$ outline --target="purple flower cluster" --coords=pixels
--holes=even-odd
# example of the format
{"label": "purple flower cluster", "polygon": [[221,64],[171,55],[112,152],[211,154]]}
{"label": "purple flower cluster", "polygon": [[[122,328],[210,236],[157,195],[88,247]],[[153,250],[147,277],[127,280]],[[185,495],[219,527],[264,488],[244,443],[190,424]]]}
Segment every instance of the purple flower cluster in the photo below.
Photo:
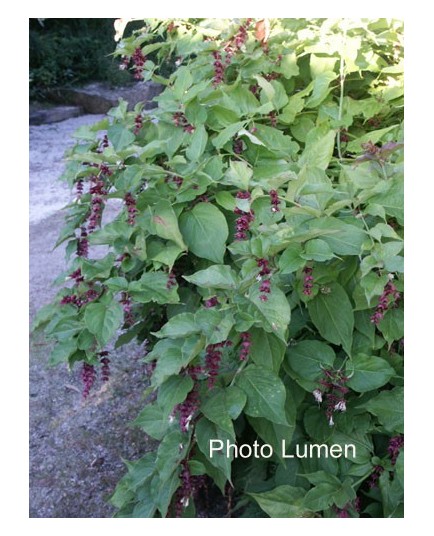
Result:
{"label": "purple flower cluster", "polygon": [[270,124],[272,127],[276,127],[277,125],[277,115],[276,111],[270,111],[268,115],[270,123]]}
{"label": "purple flower cluster", "polygon": [[189,123],[184,113],[182,112],[175,112],[173,115],[173,121],[176,127],[181,126],[185,132],[191,133],[195,130],[194,126]]}
{"label": "purple flower cluster", "polygon": [[372,489],[378,487],[378,481],[381,475],[384,471],[384,469],[381,465],[378,465],[374,466],[373,470],[367,482],[369,488]]}
{"label": "purple flower cluster", "polygon": [[137,214],[136,201],[132,194],[129,191],[124,197],[124,201],[127,208],[128,217],[128,221],[127,219],[129,225],[134,225],[135,223],[135,219]]}
{"label": "purple flower cluster", "polygon": [[173,183],[178,189],[182,186],[183,182],[183,178],[178,176],[167,176],[165,179],[165,183]]}
{"label": "purple flower cluster", "polygon": [[260,269],[257,278],[261,283],[259,289],[262,294],[259,297],[260,300],[264,302],[268,301],[268,296],[271,292],[271,278],[263,279],[263,278],[271,274],[271,270],[269,266],[269,262],[266,258],[261,258],[257,260],[257,265]]}
{"label": "purple flower cluster", "polygon": [[217,306],[219,303],[217,296],[214,296],[210,298],[205,300],[204,303],[205,308],[211,308]]}
{"label": "purple flower cluster", "polygon": [[167,289],[170,290],[175,286],[177,285],[177,282],[175,273],[172,270],[168,275],[168,280],[166,286]]}
{"label": "purple flower cluster", "polygon": [[143,118],[141,114],[137,114],[134,120],[135,125],[134,127],[134,131],[133,131],[135,135],[138,135],[143,126]]}
{"label": "purple flower cluster", "polygon": [[404,445],[404,438],[401,434],[396,436],[392,437],[389,442],[388,449],[388,453],[391,460],[392,465],[395,465],[400,451]]}
{"label": "purple flower cluster", "polygon": [[351,509],[358,513],[360,513],[361,509],[361,501],[359,497],[355,497],[357,498],[353,501],[348,502],[343,508],[334,507],[338,518],[349,518],[350,516],[349,512]]}
{"label": "purple flower cluster", "polygon": [[243,142],[240,138],[236,137],[233,140],[233,150],[235,154],[239,155],[243,153],[244,147]]}
{"label": "purple flower cluster", "polygon": [[80,236],[77,240],[77,250],[76,252],[78,257],[87,257],[88,255],[89,247],[88,234],[85,227],[83,225],[80,230]]}
{"label": "purple flower cluster", "polygon": [[84,189],[84,181],[81,179],[79,179],[76,184],[76,189],[77,199],[80,199],[83,193]]}
{"label": "purple flower cluster", "polygon": [[223,82],[224,76],[225,68],[222,62],[222,58],[220,52],[216,51],[213,51],[212,56],[213,54],[214,62],[213,61],[214,72],[213,83],[214,87],[218,86],[219,84]]}
{"label": "purple flower cluster", "polygon": [[103,153],[104,149],[108,147],[109,145],[108,137],[106,133],[103,138],[100,145],[96,151],[96,152],[100,154]]}
{"label": "purple flower cluster", "polygon": [[[236,227],[235,240],[246,240],[248,237],[247,232],[249,231],[251,223],[255,220],[254,213],[251,209],[247,212],[246,212],[236,207],[233,212],[239,216],[236,220]],[[236,199],[250,199],[251,195],[248,191],[239,191],[236,195]]]}
{"label": "purple flower cluster", "polygon": [[214,387],[216,382],[222,357],[222,353],[221,349],[232,345],[231,341],[227,340],[216,344],[211,344],[206,347],[205,363],[205,367],[208,375],[208,386],[210,389]]}
{"label": "purple flower cluster", "polygon": [[325,413],[330,426],[334,426],[333,414],[336,412],[346,412],[346,403],[345,396],[350,390],[344,385],[348,381],[348,377],[344,375],[342,371],[338,370],[325,369],[323,372],[324,376],[320,381],[321,389],[316,389],[313,391],[313,395],[316,401],[321,404],[325,398]]}
{"label": "purple flower cluster", "polygon": [[124,317],[124,323],[128,326],[130,326],[134,324],[134,316],[132,312],[132,302],[130,297],[128,293],[126,292],[122,292],[120,302],[121,303],[123,307]]}
{"label": "purple flower cluster", "polygon": [[384,317],[385,312],[389,309],[391,305],[395,306],[400,298],[400,294],[390,279],[385,286],[382,293],[380,297],[374,313],[371,317],[371,322],[377,325]]}
{"label": "purple flower cluster", "polygon": [[60,302],[61,305],[66,304],[71,304],[76,306],[79,308],[88,303],[95,300],[99,295],[97,291],[93,289],[90,289],[81,296],[75,294],[64,296]]}
{"label": "purple flower cluster", "polygon": [[85,280],[83,276],[80,268],[79,268],[73,272],[68,276],[72,279],[73,279],[75,284],[77,285]]}
{"label": "purple flower cluster", "polygon": [[101,369],[101,377],[103,382],[105,382],[109,381],[110,375],[110,359],[108,358],[109,352],[107,351],[103,351],[99,353],[100,359],[101,357],[100,362],[102,366]]}
{"label": "purple flower cluster", "polygon": [[275,213],[280,211],[279,207],[279,203],[278,194],[276,190],[272,189],[269,193],[271,206],[271,211]]}
{"label": "purple flower cluster", "polygon": [[83,363],[82,371],[81,376],[83,384],[83,390],[82,394],[84,399],[87,398],[96,380],[96,374],[95,367],[92,365],[87,363]]}
{"label": "purple flower cluster", "polygon": [[312,294],[312,291],[314,279],[312,275],[313,269],[314,268],[310,267],[306,266],[303,270],[304,275],[303,286],[303,294],[309,296]]}
{"label": "purple flower cluster", "polygon": [[182,432],[187,432],[189,428],[192,419],[199,406],[199,400],[198,385],[199,384],[195,383],[193,388],[188,394],[185,400],[181,403],[176,406],[175,411],[179,412],[179,418],[180,428]]}
{"label": "purple flower cluster", "polygon": [[94,231],[98,225],[100,225],[102,215],[102,211],[104,206],[104,202],[102,198],[98,196],[94,196],[91,201],[91,211],[89,219],[88,228],[88,232],[90,233]]}
{"label": "purple flower cluster", "polygon": [[249,333],[247,332],[242,332],[240,335],[242,340],[241,347],[241,349],[239,357],[241,361],[246,361],[248,358],[250,353],[251,341],[251,337]]}
{"label": "purple flower cluster", "polygon": [[134,72],[135,70],[134,78],[137,80],[141,80],[143,71],[144,64],[147,58],[143,54],[141,47],[137,47],[134,52],[131,58],[134,64]]}

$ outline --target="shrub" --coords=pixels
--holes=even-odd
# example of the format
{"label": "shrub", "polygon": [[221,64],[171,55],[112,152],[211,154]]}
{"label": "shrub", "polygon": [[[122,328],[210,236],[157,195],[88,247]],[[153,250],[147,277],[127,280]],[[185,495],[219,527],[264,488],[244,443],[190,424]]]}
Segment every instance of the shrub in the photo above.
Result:
{"label": "shrub", "polygon": [[[150,399],[134,423],[160,442],[158,449],[127,465],[128,471],[111,499],[121,517],[192,517],[203,514],[206,489],[228,503],[229,515],[257,517],[401,517],[403,510],[403,278],[402,23],[390,19],[366,20],[293,19],[189,20],[146,20],[143,30],[121,41],[116,52],[137,77],[158,80],[166,85],[152,113],[127,112],[125,101],[110,112],[110,118],[80,130],[64,178],[78,189],[77,202],[70,204],[66,225],[58,242],[67,241],[72,287],[62,289],[54,303],[41,310],[37,322],[56,343],[51,361],[83,364],[86,394],[91,387],[101,360],[108,375],[107,345],[114,339],[117,347],[134,339],[151,344],[150,352],[142,351],[150,372]],[[113,221],[100,225],[104,207],[114,199],[123,200],[123,207]],[[323,444],[335,450],[349,446],[347,457],[314,455]],[[169,58],[176,58],[177,70],[167,79],[159,69]],[[237,444],[227,455],[209,448]]]}

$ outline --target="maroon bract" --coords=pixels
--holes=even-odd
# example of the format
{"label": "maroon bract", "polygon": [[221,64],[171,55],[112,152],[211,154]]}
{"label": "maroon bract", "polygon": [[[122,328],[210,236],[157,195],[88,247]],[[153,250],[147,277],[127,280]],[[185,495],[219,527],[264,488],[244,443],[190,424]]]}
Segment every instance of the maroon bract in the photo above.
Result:
{"label": "maroon bract", "polygon": [[83,363],[82,372],[81,376],[83,384],[83,390],[82,395],[85,400],[88,396],[96,380],[96,374],[95,367],[92,365],[87,363]]}
{"label": "maroon bract", "polygon": [[102,364],[101,371],[101,377],[103,382],[105,382],[109,381],[110,375],[110,359],[108,358],[109,352],[107,351],[103,351],[99,353],[100,358],[100,363]]}
{"label": "maroon bract", "polygon": [[250,352],[251,342],[251,338],[250,333],[246,332],[242,332],[240,335],[242,340],[241,347],[240,355],[239,357],[241,361],[245,361],[248,359]]}
{"label": "maroon bract", "polygon": [[401,296],[396,287],[390,279],[385,286],[383,292],[379,298],[374,314],[371,317],[371,322],[377,325],[384,317],[385,312],[392,306],[396,306]]}
{"label": "maroon bract", "polygon": [[277,191],[273,189],[274,190],[270,190],[269,195],[270,195],[271,211],[274,212],[278,212],[280,211],[279,206],[279,202],[278,195]]}
{"label": "maroon bract", "polygon": [[132,194],[131,193],[127,193],[124,198],[124,201],[127,208],[128,217],[128,221],[127,219],[129,225],[135,225],[135,221],[136,215],[138,211],[136,207],[136,201]]}
{"label": "maroon bract", "polygon": [[204,305],[206,308],[210,308],[214,307],[219,304],[218,298],[215,296],[214,296],[210,298],[206,300],[205,299]]}
{"label": "maroon bract", "polygon": [[135,126],[133,131],[135,135],[138,135],[143,126],[143,118],[141,114],[139,114],[135,117],[134,122]]}
{"label": "maroon bract", "polygon": [[177,282],[175,273],[172,270],[168,275],[168,280],[166,286],[167,289],[169,290],[173,288],[173,287],[177,285]]}
{"label": "maroon bract", "polygon": [[388,453],[391,460],[392,465],[395,465],[400,451],[403,448],[404,444],[404,438],[401,434],[396,436],[392,437],[389,442],[388,449]]}
{"label": "maroon bract", "polygon": [[143,71],[144,64],[147,58],[144,56],[142,51],[140,47],[137,47],[134,52],[131,59],[132,59],[134,66],[134,72],[135,70],[134,78],[138,80],[141,80]]}
{"label": "maroon bract", "polygon": [[307,296],[311,296],[314,282],[314,279],[312,275],[313,269],[314,268],[310,267],[306,266],[303,270],[304,275],[303,284],[303,293]]}

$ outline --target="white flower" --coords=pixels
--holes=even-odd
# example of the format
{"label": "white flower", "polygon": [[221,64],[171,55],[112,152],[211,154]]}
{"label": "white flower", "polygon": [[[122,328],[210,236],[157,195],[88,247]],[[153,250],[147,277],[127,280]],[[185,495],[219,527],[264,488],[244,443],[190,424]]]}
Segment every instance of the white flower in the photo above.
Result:
{"label": "white flower", "polygon": [[329,421],[329,426],[334,426],[334,423],[333,416],[330,416]]}
{"label": "white flower", "polygon": [[345,400],[340,400],[334,407],[335,410],[338,411],[345,412],[346,410],[346,404]]}
{"label": "white flower", "polygon": [[322,398],[322,393],[319,389],[315,389],[312,393],[316,401],[316,402],[321,403],[323,399]]}

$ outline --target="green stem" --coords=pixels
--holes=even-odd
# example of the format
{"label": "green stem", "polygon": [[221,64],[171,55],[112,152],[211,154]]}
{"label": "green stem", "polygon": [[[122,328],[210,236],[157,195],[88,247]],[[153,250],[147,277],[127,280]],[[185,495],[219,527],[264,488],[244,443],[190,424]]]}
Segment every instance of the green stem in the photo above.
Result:
{"label": "green stem", "polygon": [[[339,130],[337,136],[337,148],[339,160],[342,160],[342,155],[340,135],[341,123],[343,111],[344,86],[345,80],[345,64],[343,54],[341,50],[340,61],[340,67],[339,76],[340,90],[339,105],[338,114]],[[346,39],[346,28],[344,28],[342,40],[342,46],[344,46]]]}

